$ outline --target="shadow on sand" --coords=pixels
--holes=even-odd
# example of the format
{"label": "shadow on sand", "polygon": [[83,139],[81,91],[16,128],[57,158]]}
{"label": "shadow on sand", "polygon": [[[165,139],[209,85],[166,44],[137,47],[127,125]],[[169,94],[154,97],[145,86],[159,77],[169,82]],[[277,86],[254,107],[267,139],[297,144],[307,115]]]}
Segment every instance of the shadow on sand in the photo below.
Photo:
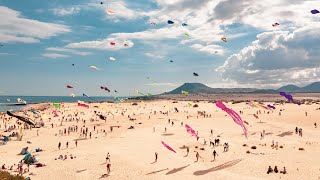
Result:
{"label": "shadow on sand", "polygon": [[284,132],[282,133],[277,135],[277,136],[282,137],[286,136],[290,136],[294,133],[291,131],[286,131],[288,132]]}
{"label": "shadow on sand", "polygon": [[236,159],[238,160],[233,160],[217,166],[211,168],[206,170],[203,170],[195,171],[193,174],[197,176],[204,175],[211,172],[225,169],[231,167],[235,165],[241,161],[243,160],[241,159]]}
{"label": "shadow on sand", "polygon": [[167,172],[166,175],[168,175],[176,173],[183,170],[184,169],[189,166],[191,165],[189,163],[188,165],[177,168],[175,168]]}
{"label": "shadow on sand", "polygon": [[171,136],[175,134],[169,133],[164,134],[166,133],[162,134],[162,136]]}
{"label": "shadow on sand", "polygon": [[158,173],[169,169],[167,167],[166,169],[161,169],[163,170],[154,171],[146,174],[144,175],[149,175]]}

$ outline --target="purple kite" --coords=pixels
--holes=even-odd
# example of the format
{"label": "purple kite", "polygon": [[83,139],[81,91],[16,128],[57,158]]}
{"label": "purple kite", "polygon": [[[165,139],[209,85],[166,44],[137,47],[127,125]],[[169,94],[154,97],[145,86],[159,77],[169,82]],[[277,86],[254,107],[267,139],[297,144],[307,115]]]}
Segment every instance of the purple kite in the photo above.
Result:
{"label": "purple kite", "polygon": [[[278,93],[282,96],[284,96],[287,100],[288,98],[288,102],[290,102],[295,103],[292,96],[293,95],[287,94],[284,92],[283,92]],[[300,105],[302,104],[298,101],[297,100],[296,104]]]}
{"label": "purple kite", "polygon": [[320,13],[319,10],[315,9],[310,11],[312,14],[316,14]]}
{"label": "purple kite", "polygon": [[216,106],[220,108],[221,109],[226,112],[233,118],[234,122],[241,126],[246,137],[247,137],[247,129],[244,124],[243,120],[241,118],[236,112],[231,109],[226,107],[221,101],[217,101],[216,104]]}
{"label": "purple kite", "polygon": [[268,104],[270,105],[266,105],[271,109],[276,109],[275,106]]}
{"label": "purple kite", "polygon": [[187,131],[187,133],[191,134],[191,135],[196,137],[198,141],[199,137],[196,133],[195,130],[193,130],[190,126],[186,124],[185,127]]}
{"label": "purple kite", "polygon": [[175,153],[176,153],[176,151],[168,145],[162,141],[161,142],[166,148]]}

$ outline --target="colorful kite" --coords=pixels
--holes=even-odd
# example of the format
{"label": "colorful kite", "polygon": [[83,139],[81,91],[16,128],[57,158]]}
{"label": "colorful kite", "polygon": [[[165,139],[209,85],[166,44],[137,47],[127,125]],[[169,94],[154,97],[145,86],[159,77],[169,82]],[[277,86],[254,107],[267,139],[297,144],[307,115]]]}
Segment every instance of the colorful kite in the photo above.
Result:
{"label": "colorful kite", "polygon": [[168,20],[167,23],[170,24],[174,24],[174,22],[170,20]]}
{"label": "colorful kite", "polygon": [[226,107],[221,101],[217,101],[216,104],[216,106],[220,108],[221,109],[226,112],[233,118],[234,122],[241,126],[246,137],[247,137],[247,129],[244,124],[244,123],[241,118],[236,112],[231,109]]}
{"label": "colorful kite", "polygon": [[315,9],[310,11],[312,14],[316,14],[320,13],[319,10]]}
{"label": "colorful kite", "polygon": [[110,92],[110,90],[105,86],[100,86],[100,88],[106,91]]}
{"label": "colorful kite", "polygon": [[225,42],[227,42],[227,39],[224,37],[222,37],[221,40]]}
{"label": "colorful kite", "polygon": [[176,151],[168,145],[162,141],[160,142],[169,150],[175,153],[176,153]]}
{"label": "colorful kite", "polygon": [[273,27],[279,26],[281,24],[277,23],[272,24]]}
{"label": "colorful kite", "polygon": [[188,24],[184,23],[182,23],[182,26],[188,26]]}
{"label": "colorful kite", "polygon": [[53,103],[53,106],[57,108],[60,108],[60,104],[58,103]]}
{"label": "colorful kite", "polygon": [[156,25],[157,24],[153,22],[149,23],[152,25]]}
{"label": "colorful kite", "polygon": [[114,15],[116,13],[112,10],[106,10],[106,13],[110,15]]}
{"label": "colorful kite", "polygon": [[96,70],[101,70],[99,69],[95,66],[89,66],[89,68]]}
{"label": "colorful kite", "polygon": [[72,86],[68,85],[67,84],[67,88],[74,88]]}
{"label": "colorful kite", "polygon": [[83,102],[84,101],[79,101],[78,99],[78,106],[85,107],[85,108],[89,108],[89,105]]}
{"label": "colorful kite", "polygon": [[271,109],[276,109],[275,106],[268,104],[270,105],[266,105]]}
{"label": "colorful kite", "polygon": [[185,124],[185,127],[187,131],[187,133],[191,134],[191,135],[196,137],[198,141],[199,137],[196,133],[195,130],[192,129],[189,125]]}
{"label": "colorful kite", "polygon": [[7,114],[10,116],[17,118],[17,119],[26,123],[34,127],[35,127],[35,124],[31,121],[32,120],[26,117],[19,116],[14,114],[9,111],[7,111]]}
{"label": "colorful kite", "polygon": [[188,95],[190,93],[186,91],[181,90],[183,91],[180,92],[185,95]]}

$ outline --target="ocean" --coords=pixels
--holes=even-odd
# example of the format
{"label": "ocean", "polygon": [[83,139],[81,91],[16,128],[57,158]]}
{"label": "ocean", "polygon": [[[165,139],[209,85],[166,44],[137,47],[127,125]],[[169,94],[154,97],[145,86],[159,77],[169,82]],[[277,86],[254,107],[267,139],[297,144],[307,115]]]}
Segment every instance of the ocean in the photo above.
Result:
{"label": "ocean", "polygon": [[[89,97],[91,98],[86,97],[82,97],[58,96],[0,96],[0,112],[4,112],[9,110],[16,111],[21,110],[33,104],[41,103],[46,102],[58,103],[63,102],[76,102],[79,100],[86,102],[92,102],[111,101],[115,101],[115,97]],[[10,104],[17,103],[18,98],[25,100],[28,104],[27,106],[23,106],[7,105]],[[122,97],[120,98],[124,98],[126,97]]]}

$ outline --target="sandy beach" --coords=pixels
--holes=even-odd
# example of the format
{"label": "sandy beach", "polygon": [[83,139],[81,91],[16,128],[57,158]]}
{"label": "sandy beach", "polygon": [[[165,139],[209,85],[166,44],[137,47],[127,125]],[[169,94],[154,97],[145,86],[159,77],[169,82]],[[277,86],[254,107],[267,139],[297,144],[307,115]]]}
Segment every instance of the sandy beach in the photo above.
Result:
{"label": "sandy beach", "polygon": [[[52,106],[36,115],[31,112],[26,112],[32,118],[39,115],[43,119],[44,127],[23,130],[23,140],[18,142],[14,136],[4,145],[0,146],[1,160],[1,165],[5,164],[6,168],[19,162],[25,155],[18,155],[23,147],[28,147],[29,152],[39,158],[39,162],[47,166],[37,168],[33,165],[30,166],[30,171],[23,174],[33,179],[155,179],[311,179],[320,179],[320,159],[319,128],[315,128],[314,124],[320,116],[317,104],[299,106],[294,104],[275,105],[276,110],[267,110],[260,108],[254,108],[245,103],[234,104],[224,103],[237,112],[242,111],[241,118],[248,123],[248,139],[244,136],[241,127],[237,125],[228,114],[216,107],[214,103],[185,101],[176,102],[164,100],[145,102],[138,102],[136,106],[131,103],[91,103],[89,108],[80,107],[73,103],[64,103],[59,110]],[[268,166],[277,166],[280,172],[285,166],[288,174],[273,173],[267,174]],[[199,141],[186,132],[185,124],[191,126],[199,135]],[[8,135],[17,129],[10,132],[4,132],[5,117],[1,116],[1,134]],[[106,157],[110,153],[111,172],[107,176]],[[78,131],[64,134],[64,130],[78,125]],[[107,115],[106,121],[99,118],[94,111],[99,111]],[[177,153],[170,151],[162,145],[161,140],[172,147]],[[80,135],[80,129],[88,128],[87,138]],[[209,142],[215,139],[220,139],[220,145],[211,146]],[[296,126],[303,129],[303,137],[295,133]],[[16,123],[16,118],[7,122],[7,127],[12,126]],[[206,111],[207,117],[201,116],[197,111]],[[224,152],[224,143],[229,143],[229,150]],[[271,147],[273,141],[279,145],[278,149]],[[215,149],[218,155],[215,160],[212,154]],[[200,158],[196,163],[196,151],[199,152]],[[35,152],[35,148],[42,148],[43,152]],[[189,147],[190,151],[188,157],[186,149],[182,146]],[[64,160],[58,159],[60,155],[68,157]],[[53,110],[57,110],[57,118],[52,114]],[[155,163],[155,152],[158,152],[158,159]],[[261,139],[261,134],[265,129],[265,137]],[[66,117],[67,121],[61,123],[62,117]],[[61,151],[57,148],[61,141]],[[253,114],[257,114],[259,119],[254,118]],[[200,107],[192,107],[195,103]],[[178,108],[179,112],[175,112],[174,108]],[[44,105],[34,105],[35,108]],[[110,126],[115,126],[110,132]],[[128,129],[131,125],[135,129]],[[93,133],[90,139],[89,132]],[[78,142],[77,148],[74,141]],[[168,115],[160,112],[168,112]],[[69,145],[67,149],[66,145],[67,141]],[[71,155],[76,158],[70,159]],[[308,112],[307,117],[304,112]],[[251,148],[256,145],[256,149]],[[14,174],[18,172],[10,171]],[[281,108],[281,117],[279,114]],[[75,113],[79,114],[75,117]]]}

